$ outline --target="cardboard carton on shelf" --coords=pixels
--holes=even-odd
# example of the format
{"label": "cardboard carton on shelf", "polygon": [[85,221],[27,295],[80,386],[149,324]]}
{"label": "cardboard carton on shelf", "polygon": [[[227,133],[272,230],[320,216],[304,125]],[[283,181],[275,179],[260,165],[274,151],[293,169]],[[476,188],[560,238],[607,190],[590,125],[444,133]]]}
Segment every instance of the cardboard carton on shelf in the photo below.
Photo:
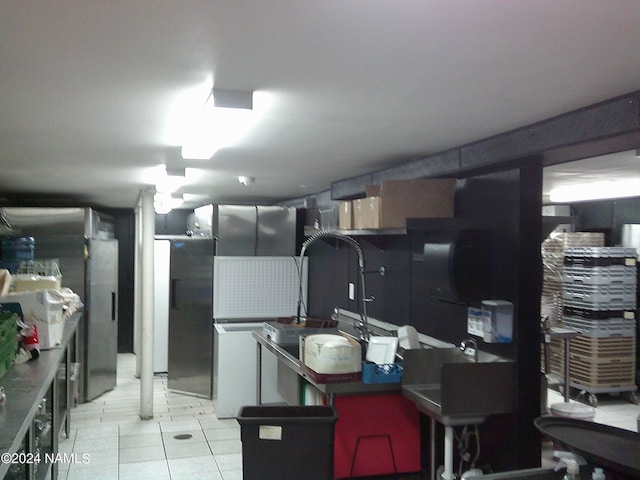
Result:
{"label": "cardboard carton on shelf", "polygon": [[366,186],[366,198],[354,200],[352,204],[354,229],[371,229],[406,228],[406,218],[449,218],[454,216],[454,204],[456,183],[456,179],[413,179],[411,180],[397,180],[383,181],[380,186]]}
{"label": "cardboard carton on shelf", "polygon": [[350,230],[355,228],[353,222],[354,218],[353,209],[353,202],[349,200],[350,201],[341,201],[339,205],[339,229],[346,230]]}
{"label": "cardboard carton on shelf", "polygon": [[384,228],[380,220],[381,202],[381,197],[377,196],[369,196],[364,198],[355,200],[353,201],[354,205],[353,209],[354,213],[353,228],[357,230],[366,229],[377,229]]}

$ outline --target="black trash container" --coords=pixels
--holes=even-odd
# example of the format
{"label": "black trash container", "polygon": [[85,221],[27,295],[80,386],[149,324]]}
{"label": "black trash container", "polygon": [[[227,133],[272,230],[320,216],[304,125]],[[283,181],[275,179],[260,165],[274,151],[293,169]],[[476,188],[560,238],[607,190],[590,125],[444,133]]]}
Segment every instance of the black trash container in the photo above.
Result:
{"label": "black trash container", "polygon": [[332,480],[334,465],[334,432],[337,416],[334,406],[246,406],[241,408],[237,421],[241,428],[243,480]]}

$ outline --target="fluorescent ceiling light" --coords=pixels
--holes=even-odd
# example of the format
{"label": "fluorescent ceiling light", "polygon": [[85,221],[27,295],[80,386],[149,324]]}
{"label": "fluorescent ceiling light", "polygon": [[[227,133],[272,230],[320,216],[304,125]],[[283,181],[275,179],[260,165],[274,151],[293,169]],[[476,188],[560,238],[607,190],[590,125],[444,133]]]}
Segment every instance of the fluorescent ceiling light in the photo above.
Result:
{"label": "fluorescent ceiling light", "polygon": [[238,182],[246,186],[255,183],[255,177],[245,176],[238,176]]}
{"label": "fluorescent ceiling light", "polygon": [[611,180],[558,187],[550,191],[549,197],[551,202],[556,203],[566,203],[582,201],[630,197],[640,196],[640,179],[625,179],[621,180]]}
{"label": "fluorescent ceiling light", "polygon": [[179,208],[184,202],[182,195],[174,195],[166,193],[157,193],[154,197],[154,209],[157,214],[166,214],[176,208]]}
{"label": "fluorescent ceiling light", "polygon": [[198,176],[198,171],[190,168],[180,168],[176,169],[168,168],[162,164],[146,169],[144,176],[143,183],[147,185],[154,185],[157,192],[170,194],[175,192],[179,189]]}
{"label": "fluorescent ceiling light", "polygon": [[186,159],[210,159],[219,149],[234,143],[251,128],[254,117],[252,113],[253,101],[253,92],[249,92],[229,90],[219,90],[214,88],[200,111],[187,120],[190,126],[186,132],[185,140],[182,145],[182,157]]}

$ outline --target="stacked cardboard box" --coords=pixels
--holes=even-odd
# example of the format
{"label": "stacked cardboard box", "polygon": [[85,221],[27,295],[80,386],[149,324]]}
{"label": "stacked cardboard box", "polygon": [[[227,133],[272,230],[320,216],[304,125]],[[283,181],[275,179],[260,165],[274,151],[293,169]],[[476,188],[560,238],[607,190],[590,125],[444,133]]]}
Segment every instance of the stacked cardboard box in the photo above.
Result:
{"label": "stacked cardboard box", "polygon": [[341,229],[375,229],[402,228],[406,227],[406,218],[430,218],[453,217],[456,179],[413,179],[411,180],[397,180],[383,181],[380,186],[366,186],[366,198],[349,201],[341,202],[339,224]]}

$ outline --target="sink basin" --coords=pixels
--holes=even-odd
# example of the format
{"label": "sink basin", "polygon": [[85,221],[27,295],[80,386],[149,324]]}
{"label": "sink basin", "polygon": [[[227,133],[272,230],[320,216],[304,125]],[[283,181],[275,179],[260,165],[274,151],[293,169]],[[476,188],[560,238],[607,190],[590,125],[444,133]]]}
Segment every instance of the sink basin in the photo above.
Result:
{"label": "sink basin", "polygon": [[408,350],[404,354],[404,368],[402,385],[403,395],[412,400],[420,411],[447,425],[481,424],[487,415],[494,414],[509,413],[513,411],[513,391],[515,383],[515,366],[512,360],[479,350],[477,363],[473,357],[455,348],[435,349]]}

